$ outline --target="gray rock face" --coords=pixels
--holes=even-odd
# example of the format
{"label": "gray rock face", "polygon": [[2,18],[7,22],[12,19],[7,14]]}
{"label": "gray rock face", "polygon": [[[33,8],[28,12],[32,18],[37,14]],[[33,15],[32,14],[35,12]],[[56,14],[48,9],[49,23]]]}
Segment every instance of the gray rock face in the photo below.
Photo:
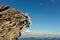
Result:
{"label": "gray rock face", "polygon": [[0,6],[0,40],[17,40],[17,38],[21,35],[20,31],[20,27],[21,28],[23,24],[20,23],[23,21],[27,19],[22,15],[23,14],[16,9],[14,8],[8,8],[10,7],[6,5],[4,6]]}

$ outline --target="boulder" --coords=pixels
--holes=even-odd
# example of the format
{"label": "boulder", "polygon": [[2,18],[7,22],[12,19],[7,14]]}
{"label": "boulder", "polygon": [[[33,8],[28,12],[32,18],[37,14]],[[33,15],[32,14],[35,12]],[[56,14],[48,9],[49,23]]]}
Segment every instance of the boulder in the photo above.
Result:
{"label": "boulder", "polygon": [[15,8],[9,8],[9,6],[5,5],[1,6],[0,7],[0,40],[17,40],[18,37],[21,36],[20,29],[21,31],[20,27],[21,28],[23,24],[20,23],[25,20],[27,19],[23,16],[22,12],[19,11]]}

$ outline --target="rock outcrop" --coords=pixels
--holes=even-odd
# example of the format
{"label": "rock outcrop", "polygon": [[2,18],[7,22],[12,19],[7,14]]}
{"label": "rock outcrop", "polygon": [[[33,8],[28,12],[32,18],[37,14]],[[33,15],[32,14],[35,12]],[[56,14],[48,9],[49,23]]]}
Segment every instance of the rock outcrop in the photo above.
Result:
{"label": "rock outcrop", "polygon": [[19,12],[17,9],[13,8],[8,8],[10,7],[6,5],[4,6],[0,6],[0,40],[17,40],[17,38],[21,35],[20,31],[21,29],[19,28],[21,28],[23,24],[20,23],[25,20],[27,19],[23,16],[22,12]]}

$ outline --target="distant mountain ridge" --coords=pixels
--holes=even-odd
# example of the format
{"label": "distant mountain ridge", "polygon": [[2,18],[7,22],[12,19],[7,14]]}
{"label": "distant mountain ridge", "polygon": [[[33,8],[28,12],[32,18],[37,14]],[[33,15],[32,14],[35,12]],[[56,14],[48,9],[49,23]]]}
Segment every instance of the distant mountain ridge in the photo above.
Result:
{"label": "distant mountain ridge", "polygon": [[18,40],[60,40],[60,35],[56,35],[50,34],[36,34],[28,33],[26,34],[25,32],[25,34],[18,38]]}
{"label": "distant mountain ridge", "polygon": [[26,37],[24,38],[20,38],[17,40],[60,40],[60,38],[52,37],[51,38],[45,37],[40,38],[42,37]]}

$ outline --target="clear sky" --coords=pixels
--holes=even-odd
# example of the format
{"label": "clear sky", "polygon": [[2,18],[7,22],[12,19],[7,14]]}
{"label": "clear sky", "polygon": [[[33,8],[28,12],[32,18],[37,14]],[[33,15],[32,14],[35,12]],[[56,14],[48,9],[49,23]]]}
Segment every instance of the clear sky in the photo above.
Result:
{"label": "clear sky", "polygon": [[7,4],[11,7],[12,7],[16,8],[24,12],[27,12],[31,18],[31,19],[33,23],[31,28],[29,28],[33,31],[37,32],[41,32],[54,33],[60,34],[60,0],[0,0],[0,5]]}

